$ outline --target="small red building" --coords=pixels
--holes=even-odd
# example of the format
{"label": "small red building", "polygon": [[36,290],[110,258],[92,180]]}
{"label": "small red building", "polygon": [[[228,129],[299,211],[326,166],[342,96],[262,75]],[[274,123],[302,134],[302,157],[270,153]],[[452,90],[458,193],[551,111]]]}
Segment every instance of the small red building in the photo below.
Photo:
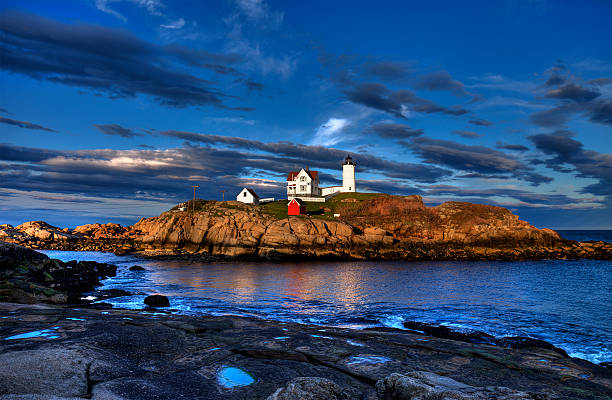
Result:
{"label": "small red building", "polygon": [[288,215],[306,215],[306,205],[301,199],[295,198],[288,203]]}

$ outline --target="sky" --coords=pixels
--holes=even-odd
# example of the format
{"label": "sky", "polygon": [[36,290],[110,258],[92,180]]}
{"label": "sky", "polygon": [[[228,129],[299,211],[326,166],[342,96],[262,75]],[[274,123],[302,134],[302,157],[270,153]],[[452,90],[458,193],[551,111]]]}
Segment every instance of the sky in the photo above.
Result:
{"label": "sky", "polygon": [[172,2],[165,0],[4,1],[0,5],[0,223],[18,224],[35,219],[66,227],[97,222],[132,223],[143,217],[154,216],[193,196],[192,185],[198,185],[198,198],[217,200],[233,198],[244,186],[254,189],[261,197],[285,198],[287,172],[305,167],[318,170],[323,186],[340,184],[342,159],[350,154],[357,164],[357,191],[421,196],[431,206],[450,200],[504,206],[535,226],[557,229],[612,229],[612,23],[611,1],[444,1],[412,2],[225,0],[198,2]]}

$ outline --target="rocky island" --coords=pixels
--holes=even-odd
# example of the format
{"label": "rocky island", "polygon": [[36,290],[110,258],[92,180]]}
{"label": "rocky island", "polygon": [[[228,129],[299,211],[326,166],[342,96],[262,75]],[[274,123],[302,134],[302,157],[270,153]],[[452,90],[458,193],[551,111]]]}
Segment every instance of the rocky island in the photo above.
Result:
{"label": "rocky island", "polygon": [[213,258],[281,259],[314,258],[401,260],[514,260],[537,259],[612,259],[612,244],[603,242],[580,242],[565,240],[553,230],[536,228],[502,207],[459,202],[447,202],[435,207],[427,207],[419,196],[394,196],[382,194],[343,193],[324,203],[308,203],[308,215],[287,217],[287,201],[279,201],[262,205],[248,205],[234,201],[222,202],[197,200],[174,208],[156,217],[143,219],[131,226],[124,227],[117,224],[89,224],[70,229],[61,229],[39,221],[28,222],[18,226],[0,225],[0,239],[35,249],[84,250],[113,252],[119,254],[131,253],[147,256],[196,256],[202,259]]}

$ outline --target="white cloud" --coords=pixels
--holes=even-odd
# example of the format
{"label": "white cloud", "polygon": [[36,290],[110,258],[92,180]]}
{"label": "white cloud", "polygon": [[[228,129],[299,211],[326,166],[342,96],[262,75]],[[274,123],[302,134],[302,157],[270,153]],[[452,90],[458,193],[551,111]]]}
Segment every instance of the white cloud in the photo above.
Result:
{"label": "white cloud", "polygon": [[166,24],[159,25],[163,28],[168,29],[180,29],[184,27],[186,22],[183,18],[179,18],[178,20],[172,21]]}
{"label": "white cloud", "polygon": [[236,4],[240,14],[244,15],[248,19],[254,21],[260,21],[265,20],[274,27],[279,27],[282,23],[285,15],[281,12],[271,10],[264,0],[237,0]]}
{"label": "white cloud", "polygon": [[259,45],[253,46],[246,40],[234,40],[228,47],[228,52],[242,54],[246,61],[245,66],[250,69],[255,70],[265,75],[276,75],[285,80],[292,76],[297,68],[297,60],[286,55],[279,57],[264,55],[260,49]]}
{"label": "white cloud", "polygon": [[339,142],[343,140],[342,133],[343,129],[347,127],[351,123],[347,119],[337,118],[330,118],[329,120],[320,126],[317,130],[313,139],[310,144],[313,145],[330,146],[334,145]]}
{"label": "white cloud", "polygon": [[467,84],[466,87],[472,89],[482,89],[497,90],[524,93],[532,93],[537,87],[536,82],[513,80],[498,74],[490,74],[483,76],[470,78],[476,83]]}
{"label": "white cloud", "polygon": [[211,117],[210,119],[216,122],[225,123],[231,123],[247,125],[252,126],[256,124],[256,121],[251,119],[247,119],[243,117]]}
{"label": "white cloud", "polygon": [[[126,0],[129,2],[138,6],[146,9],[149,14],[157,16],[161,16],[163,15],[158,9],[165,7],[163,3],[159,0]],[[101,11],[113,16],[123,21],[123,22],[127,22],[127,18],[118,12],[109,7],[110,4],[115,3],[121,2],[123,0],[96,0],[95,3],[96,8]]]}

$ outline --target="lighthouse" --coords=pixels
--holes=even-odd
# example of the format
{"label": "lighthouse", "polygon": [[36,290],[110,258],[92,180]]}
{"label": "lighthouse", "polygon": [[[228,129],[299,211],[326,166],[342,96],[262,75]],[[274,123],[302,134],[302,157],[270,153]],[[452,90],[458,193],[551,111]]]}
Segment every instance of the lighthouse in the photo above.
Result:
{"label": "lighthouse", "polygon": [[350,156],[348,154],[343,163],[343,177],[342,192],[356,192],[355,181],[355,164]]}

